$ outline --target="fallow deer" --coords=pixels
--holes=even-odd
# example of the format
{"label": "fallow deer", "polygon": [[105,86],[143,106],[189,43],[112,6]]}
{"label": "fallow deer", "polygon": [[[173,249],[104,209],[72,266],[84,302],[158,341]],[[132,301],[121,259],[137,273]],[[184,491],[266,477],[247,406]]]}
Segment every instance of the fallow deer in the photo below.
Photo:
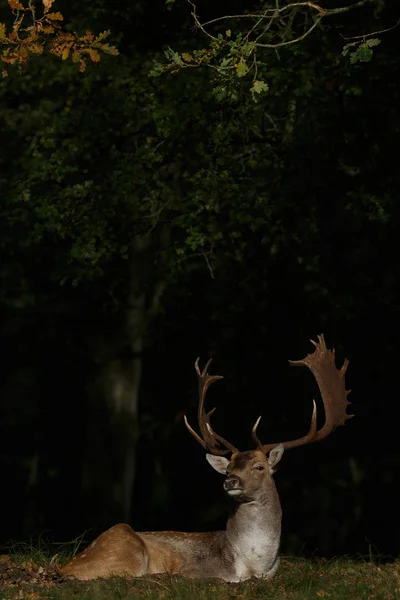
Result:
{"label": "fallow deer", "polygon": [[203,533],[187,533],[171,531],[155,532],[135,532],[126,524],[118,524],[100,535],[89,547],[65,564],[61,570],[62,574],[84,580],[113,576],[134,577],[159,573],[179,574],[188,577],[215,577],[230,582],[239,582],[251,577],[271,577],[278,568],[281,530],[281,505],[272,475],[285,449],[297,447],[326,438],[338,425],[343,425],[350,416],[345,413],[349,403],[347,397],[350,392],[345,389],[345,375],[348,364],[347,358],[340,370],[336,369],[334,350],[327,349],[323,335],[319,335],[317,343],[311,340],[316,350],[301,361],[290,361],[291,365],[307,366],[317,381],[325,409],[325,424],[317,431],[317,410],[314,402],[310,429],[305,436],[290,441],[264,444],[257,437],[258,418],[252,430],[252,437],[256,446],[254,450],[242,452],[213,430],[210,423],[210,417],[215,408],[207,413],[204,408],[206,392],[210,385],[222,377],[207,374],[211,359],[201,372],[198,358],[195,364],[199,385],[199,397],[198,416],[200,435],[193,430],[185,417],[185,423],[189,431],[207,452],[206,457],[212,467],[225,476],[224,489],[234,500],[234,509],[227,523],[226,530]]}

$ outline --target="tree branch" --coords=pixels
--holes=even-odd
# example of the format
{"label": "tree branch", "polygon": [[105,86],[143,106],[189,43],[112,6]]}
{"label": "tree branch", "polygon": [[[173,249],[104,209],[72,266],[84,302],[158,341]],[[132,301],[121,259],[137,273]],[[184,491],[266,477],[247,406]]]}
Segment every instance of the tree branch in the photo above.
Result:
{"label": "tree branch", "polygon": [[[322,16],[333,16],[337,14],[341,14],[374,2],[376,0],[361,0],[349,6],[330,9],[324,8],[321,6],[312,2],[307,1],[292,3],[278,9],[278,7],[267,9],[262,13],[252,13],[246,14],[226,15],[213,19],[201,24],[196,17],[195,22],[203,31],[206,26],[228,19],[256,18],[257,19],[268,19],[275,18],[283,13],[293,9],[304,7],[309,7],[316,11]],[[196,9],[194,3],[190,0],[187,1]],[[207,35],[211,36],[208,32],[204,31]]]}
{"label": "tree branch", "polygon": [[356,36],[346,37],[342,35],[340,36],[345,40],[350,40],[365,39],[369,37],[386,33],[393,30],[399,26],[400,24],[400,18],[396,23],[396,24],[389,28],[377,31],[372,32],[365,34]]}
{"label": "tree branch", "polygon": [[323,17],[319,17],[309,29],[304,33],[300,36],[289,41],[279,42],[275,44],[264,44],[259,42],[255,42],[257,47],[268,48],[278,48],[290,45],[298,42],[304,40],[320,23]]}

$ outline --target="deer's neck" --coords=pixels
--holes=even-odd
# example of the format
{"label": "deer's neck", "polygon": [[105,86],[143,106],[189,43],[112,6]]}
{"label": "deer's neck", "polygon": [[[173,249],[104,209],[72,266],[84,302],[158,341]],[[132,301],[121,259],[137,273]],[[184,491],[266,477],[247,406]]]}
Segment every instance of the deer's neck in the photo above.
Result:
{"label": "deer's neck", "polygon": [[239,580],[251,576],[271,576],[275,571],[278,565],[278,558],[281,530],[281,508],[277,492],[275,488],[269,490],[260,500],[236,505],[233,513],[228,520],[225,539],[226,549],[232,552],[236,571]]}

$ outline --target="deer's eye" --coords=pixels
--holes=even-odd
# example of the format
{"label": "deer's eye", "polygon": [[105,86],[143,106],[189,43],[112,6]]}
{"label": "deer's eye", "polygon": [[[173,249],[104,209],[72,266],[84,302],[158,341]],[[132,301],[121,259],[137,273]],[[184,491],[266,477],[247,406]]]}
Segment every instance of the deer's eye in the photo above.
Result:
{"label": "deer's eye", "polygon": [[264,470],[264,466],[263,465],[259,465],[254,468],[259,471],[263,471]]}

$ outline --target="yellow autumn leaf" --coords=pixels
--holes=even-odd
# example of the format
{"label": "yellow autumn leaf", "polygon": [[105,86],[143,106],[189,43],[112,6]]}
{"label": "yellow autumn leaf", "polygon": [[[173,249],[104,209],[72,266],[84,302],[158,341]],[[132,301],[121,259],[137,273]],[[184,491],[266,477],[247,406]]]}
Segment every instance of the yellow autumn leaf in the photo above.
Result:
{"label": "yellow autumn leaf", "polygon": [[54,12],[56,13],[51,13],[47,14],[47,19],[49,19],[53,21],[57,20],[62,21],[63,19],[63,15],[59,12]]}
{"label": "yellow autumn leaf", "polygon": [[182,52],[182,58],[187,62],[191,62],[193,59],[192,55],[188,53],[184,52],[183,54]]}
{"label": "yellow autumn leaf", "polygon": [[47,13],[50,9],[54,1],[55,0],[42,0],[44,7],[44,12]]}
{"label": "yellow autumn leaf", "polygon": [[43,52],[43,47],[38,43],[32,43],[27,46],[27,47],[30,52],[34,54],[42,54]]}
{"label": "yellow autumn leaf", "polygon": [[53,26],[45,26],[41,28],[41,32],[45,33],[46,34],[50,34],[54,33],[55,30]]}
{"label": "yellow autumn leaf", "polygon": [[11,9],[14,10],[24,10],[24,7],[19,0],[8,0],[8,3]]}
{"label": "yellow autumn leaf", "polygon": [[8,64],[13,64],[15,63],[17,59],[15,56],[7,55],[3,54],[1,57],[2,61]]}
{"label": "yellow autumn leaf", "polygon": [[5,38],[6,36],[6,27],[4,23],[0,23],[0,40]]}
{"label": "yellow autumn leaf", "polygon": [[72,54],[72,61],[75,63],[79,62],[81,59],[81,53],[75,49]]}
{"label": "yellow autumn leaf", "polygon": [[100,60],[100,56],[98,51],[91,48],[87,48],[89,49],[86,49],[87,54],[88,54],[93,62],[99,62]]}
{"label": "yellow autumn leaf", "polygon": [[64,32],[60,31],[62,32],[59,32],[57,38],[59,42],[63,44],[67,43],[71,43],[71,44],[75,41],[75,37],[73,34]]}
{"label": "yellow autumn leaf", "polygon": [[70,52],[70,47],[65,47],[61,54],[62,61],[63,60],[67,60],[69,56]]}
{"label": "yellow autumn leaf", "polygon": [[97,43],[98,43],[105,40],[106,38],[110,36],[111,32],[110,30],[106,30],[96,36],[94,41]]}
{"label": "yellow autumn leaf", "polygon": [[87,43],[92,43],[94,40],[94,36],[92,32],[88,31],[86,31],[84,35],[80,38],[82,42]]}
{"label": "yellow autumn leaf", "polygon": [[113,56],[117,56],[119,53],[118,49],[108,44],[102,44],[98,47],[106,54],[113,55]]}

